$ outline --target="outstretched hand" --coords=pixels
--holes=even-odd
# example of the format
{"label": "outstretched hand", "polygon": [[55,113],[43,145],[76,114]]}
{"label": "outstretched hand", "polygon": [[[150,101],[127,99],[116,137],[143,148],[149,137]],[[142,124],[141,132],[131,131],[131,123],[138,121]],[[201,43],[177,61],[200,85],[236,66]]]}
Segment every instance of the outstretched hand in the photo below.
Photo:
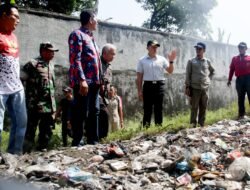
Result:
{"label": "outstretched hand", "polygon": [[176,57],[177,53],[176,49],[173,50],[169,53],[167,55],[169,61],[174,61]]}

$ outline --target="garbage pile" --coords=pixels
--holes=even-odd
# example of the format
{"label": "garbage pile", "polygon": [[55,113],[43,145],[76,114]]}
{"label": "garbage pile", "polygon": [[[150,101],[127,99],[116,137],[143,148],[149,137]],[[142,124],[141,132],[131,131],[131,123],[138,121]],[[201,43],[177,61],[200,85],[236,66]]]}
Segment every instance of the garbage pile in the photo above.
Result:
{"label": "garbage pile", "polygon": [[107,145],[103,144],[95,145],[86,145],[81,147],[63,148],[46,152],[36,152],[20,156],[16,156],[9,154],[2,154],[0,157],[0,179],[5,180],[0,183],[0,188],[7,181],[15,180],[20,186],[25,185],[32,185],[34,189],[65,189],[113,190],[148,190],[152,189],[157,190],[187,189],[192,190],[231,190],[250,189],[250,118],[237,121],[229,120],[224,120],[210,126],[203,128],[184,129],[175,134],[171,134],[167,133],[156,136],[140,136],[128,141],[116,142]]}

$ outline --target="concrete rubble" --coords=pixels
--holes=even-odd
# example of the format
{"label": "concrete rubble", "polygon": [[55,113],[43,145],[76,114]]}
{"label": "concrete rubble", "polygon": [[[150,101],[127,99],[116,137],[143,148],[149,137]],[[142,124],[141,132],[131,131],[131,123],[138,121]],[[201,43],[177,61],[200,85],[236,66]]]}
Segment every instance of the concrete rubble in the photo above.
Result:
{"label": "concrete rubble", "polygon": [[[210,126],[203,128],[184,129],[175,134],[171,134],[167,133],[156,136],[139,136],[129,141],[115,142],[111,144],[87,145],[81,147],[63,148],[46,152],[36,152],[19,156],[3,153],[0,157],[0,190],[4,189],[4,186],[16,184],[19,188],[25,186],[25,189],[46,189],[55,190],[59,189],[66,190],[82,189],[95,190],[148,190],[152,189],[157,190],[187,189],[192,190],[231,190],[250,189],[250,118],[237,121],[229,120],[224,120]],[[5,189],[11,190],[12,186]]]}

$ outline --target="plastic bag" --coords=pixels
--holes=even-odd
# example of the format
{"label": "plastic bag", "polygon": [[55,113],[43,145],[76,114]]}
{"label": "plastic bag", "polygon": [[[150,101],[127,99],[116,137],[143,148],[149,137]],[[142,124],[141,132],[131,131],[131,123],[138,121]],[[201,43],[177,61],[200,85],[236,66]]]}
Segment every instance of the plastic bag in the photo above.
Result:
{"label": "plastic bag", "polygon": [[236,158],[234,162],[230,165],[228,170],[231,175],[233,180],[241,181],[241,180],[248,175],[246,174],[250,172],[250,158],[246,157],[239,157],[241,158]]}

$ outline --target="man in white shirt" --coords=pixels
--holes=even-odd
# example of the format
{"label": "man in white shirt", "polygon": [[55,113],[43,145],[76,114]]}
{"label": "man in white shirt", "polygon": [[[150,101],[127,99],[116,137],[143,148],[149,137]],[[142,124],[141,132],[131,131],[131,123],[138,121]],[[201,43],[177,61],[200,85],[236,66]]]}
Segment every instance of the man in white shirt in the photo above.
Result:
{"label": "man in white shirt", "polygon": [[156,125],[162,126],[163,116],[162,111],[163,105],[164,93],[165,79],[164,75],[165,71],[172,73],[174,69],[173,62],[176,57],[176,52],[175,50],[168,54],[168,60],[162,56],[158,55],[157,51],[160,45],[156,40],[149,40],[147,46],[148,54],[140,59],[137,65],[137,70],[136,68],[137,76],[137,82],[138,94],[139,100],[143,100],[143,107],[144,111],[143,120],[143,126],[148,127],[150,126],[153,107],[154,107],[155,126]]}

